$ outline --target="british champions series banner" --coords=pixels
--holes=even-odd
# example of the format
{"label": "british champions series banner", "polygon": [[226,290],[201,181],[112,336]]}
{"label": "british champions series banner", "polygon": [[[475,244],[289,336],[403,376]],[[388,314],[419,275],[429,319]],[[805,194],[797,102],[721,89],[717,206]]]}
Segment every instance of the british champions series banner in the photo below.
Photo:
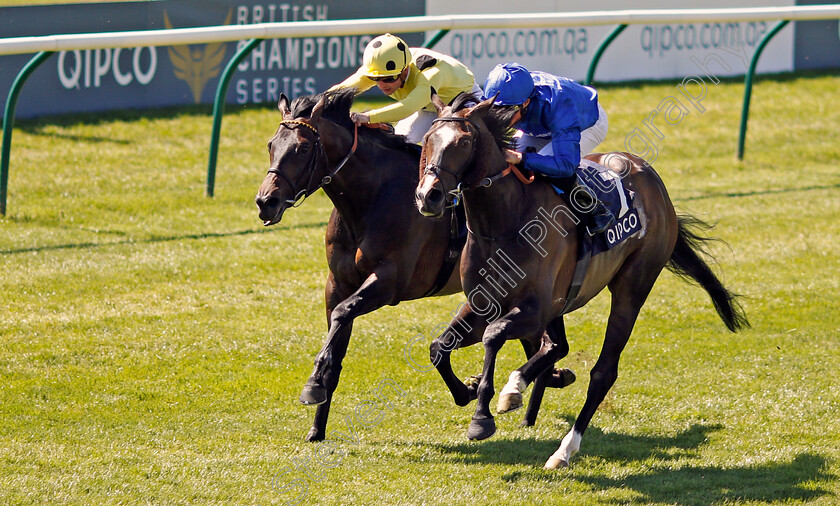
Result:
{"label": "british champions series banner", "polygon": [[[24,118],[44,115],[128,108],[145,108],[204,103],[212,103],[222,70],[245,41],[226,43],[65,51],[54,54],[30,76],[20,95],[15,116]],[[424,15],[424,0],[369,0],[365,2],[334,0],[285,0],[281,3],[244,0],[166,0],[153,2],[93,3],[0,8],[0,38],[43,35],[165,29],[240,24],[411,16]],[[350,36],[278,39],[264,41],[241,62],[231,82],[226,101],[238,104],[275,102],[281,92],[292,98],[300,95],[317,93],[344,79],[359,66],[365,45],[375,34]],[[0,56],[0,98],[5,99],[16,76],[33,55]],[[401,34],[411,46],[422,44],[423,34]]]}

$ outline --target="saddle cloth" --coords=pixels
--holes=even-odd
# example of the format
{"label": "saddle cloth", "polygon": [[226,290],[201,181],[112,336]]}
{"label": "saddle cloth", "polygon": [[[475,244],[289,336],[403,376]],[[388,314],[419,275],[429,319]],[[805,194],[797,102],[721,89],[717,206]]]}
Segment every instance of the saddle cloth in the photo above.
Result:
{"label": "saddle cloth", "polygon": [[[592,237],[584,233],[583,246],[580,250],[580,256],[597,254],[605,251],[621,243],[628,237],[641,229],[641,221],[636,210],[632,208],[635,193],[624,186],[620,175],[599,164],[583,158],[580,164],[576,170],[579,180],[589,191],[592,196],[603,202],[606,207],[616,218],[616,224],[602,233]],[[561,195],[565,193],[557,184],[551,183],[557,193]]]}

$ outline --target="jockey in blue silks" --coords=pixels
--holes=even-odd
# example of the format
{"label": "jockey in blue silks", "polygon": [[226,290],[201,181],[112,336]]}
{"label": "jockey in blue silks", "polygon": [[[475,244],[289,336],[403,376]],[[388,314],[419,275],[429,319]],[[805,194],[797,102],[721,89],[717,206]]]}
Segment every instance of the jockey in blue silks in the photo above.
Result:
{"label": "jockey in blue silks", "polygon": [[[507,63],[495,67],[489,74],[484,87],[483,100],[495,97],[494,106],[513,107],[518,109],[512,120],[512,125],[517,131],[517,151],[507,150],[506,157],[508,162],[555,179],[564,179],[568,182],[560,186],[587,188],[575,171],[580,164],[582,157],[591,152],[605,139],[608,127],[607,115],[599,104],[597,91],[567,78],[537,71],[530,71],[516,63]],[[590,201],[581,203],[572,202],[573,206],[583,217],[590,234],[603,232],[615,224],[615,218],[598,199],[594,198],[589,191],[573,191],[576,200],[580,195],[592,197]]]}

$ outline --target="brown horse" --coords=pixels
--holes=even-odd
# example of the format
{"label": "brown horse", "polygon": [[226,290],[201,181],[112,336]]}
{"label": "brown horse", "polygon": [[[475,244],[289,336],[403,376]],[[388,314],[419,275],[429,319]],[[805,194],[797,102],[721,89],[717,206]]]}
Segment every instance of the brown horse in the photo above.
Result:
{"label": "brown horse", "polygon": [[[428,296],[457,293],[462,290],[457,265],[462,243],[452,242],[449,219],[428,220],[416,212],[413,197],[418,181],[416,168],[419,162],[419,149],[406,144],[403,137],[365,128],[356,131],[348,118],[355,90],[342,90],[315,96],[298,97],[291,105],[283,95],[277,104],[284,118],[269,143],[270,166],[256,197],[260,217],[266,226],[278,223],[286,210],[321,187],[334,204],[325,237],[329,273],[325,292],[328,333],[323,347],[316,357],[314,369],[299,399],[303,404],[318,405],[313,425],[307,436],[310,441],[324,440],[331,399],[338,383],[343,358],[346,354],[354,319],[381,307]],[[523,344],[528,358],[538,352],[540,340]],[[540,403],[532,402],[526,415],[533,422]]]}
{"label": "brown horse", "polygon": [[591,371],[586,401],[574,424],[556,452],[547,460],[546,468],[565,466],[579,449],[583,433],[617,377],[619,356],[627,343],[640,310],[663,267],[703,287],[709,293],[720,317],[732,332],[749,324],[733,293],[726,289],[704,261],[703,243],[708,240],[694,232],[703,223],[688,216],[677,216],[661,179],[646,161],[625,153],[593,154],[586,157],[615,171],[625,187],[636,193],[631,205],[641,229],[611,249],[592,257],[579,288],[570,292],[576,268],[581,228],[568,198],[559,196],[549,185],[539,182],[527,185],[509,174],[502,150],[510,146],[510,112],[492,107],[492,99],[465,108],[461,97],[448,107],[435,100],[440,116],[425,137],[416,200],[420,212],[428,216],[439,216],[450,197],[463,195],[470,232],[461,263],[462,283],[469,302],[442,336],[431,344],[431,356],[442,356],[435,365],[457,401],[468,395],[464,385],[454,376],[449,359],[451,335],[458,335],[458,347],[481,341],[486,349],[483,373],[478,389],[476,410],[467,433],[469,439],[486,439],[496,431],[489,404],[494,394],[493,376],[497,352],[506,340],[540,334],[547,324],[562,332],[561,351],[537,355],[511,375],[499,398],[499,413],[517,406],[525,387],[568,350],[562,323],[563,315],[583,306],[607,286],[611,293],[611,308],[601,354]]}
{"label": "brown horse", "polygon": [[355,90],[343,90],[335,93],[299,97],[290,105],[286,96],[281,96],[278,106],[284,118],[268,144],[270,166],[256,197],[260,219],[268,226],[279,222],[285,210],[322,188],[334,205],[326,231],[325,241],[329,272],[325,292],[328,333],[323,347],[315,359],[315,367],[300,396],[302,404],[319,405],[307,441],[324,440],[331,399],[338,383],[343,358],[346,354],[354,319],[384,306],[427,296],[456,293],[461,290],[458,269],[442,270],[449,243],[449,225],[447,220],[425,220],[413,207],[412,196],[417,183],[418,153],[401,138],[376,130],[364,129],[355,133],[349,114]]}

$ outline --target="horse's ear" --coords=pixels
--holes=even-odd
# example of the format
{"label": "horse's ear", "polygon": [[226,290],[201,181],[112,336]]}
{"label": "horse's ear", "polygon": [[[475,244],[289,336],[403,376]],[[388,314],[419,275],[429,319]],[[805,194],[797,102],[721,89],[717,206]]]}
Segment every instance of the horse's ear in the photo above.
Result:
{"label": "horse's ear", "polygon": [[437,111],[438,115],[440,115],[441,111],[444,109],[445,105],[439,97],[436,92],[433,91],[431,97],[431,101],[433,105],[434,105]]}
{"label": "horse's ear", "polygon": [[493,104],[498,94],[483,101],[482,101],[475,106],[471,108],[467,117],[471,117],[475,115],[477,119],[478,118],[483,118],[485,114],[489,111]]}
{"label": "horse's ear", "polygon": [[327,102],[327,98],[326,94],[322,94],[317,102],[313,108],[312,112],[310,116],[310,120],[314,122],[319,120],[323,112]]}
{"label": "horse's ear", "polygon": [[278,109],[285,118],[289,117],[291,114],[290,107],[290,103],[288,98],[285,94],[281,93],[277,105]]}

